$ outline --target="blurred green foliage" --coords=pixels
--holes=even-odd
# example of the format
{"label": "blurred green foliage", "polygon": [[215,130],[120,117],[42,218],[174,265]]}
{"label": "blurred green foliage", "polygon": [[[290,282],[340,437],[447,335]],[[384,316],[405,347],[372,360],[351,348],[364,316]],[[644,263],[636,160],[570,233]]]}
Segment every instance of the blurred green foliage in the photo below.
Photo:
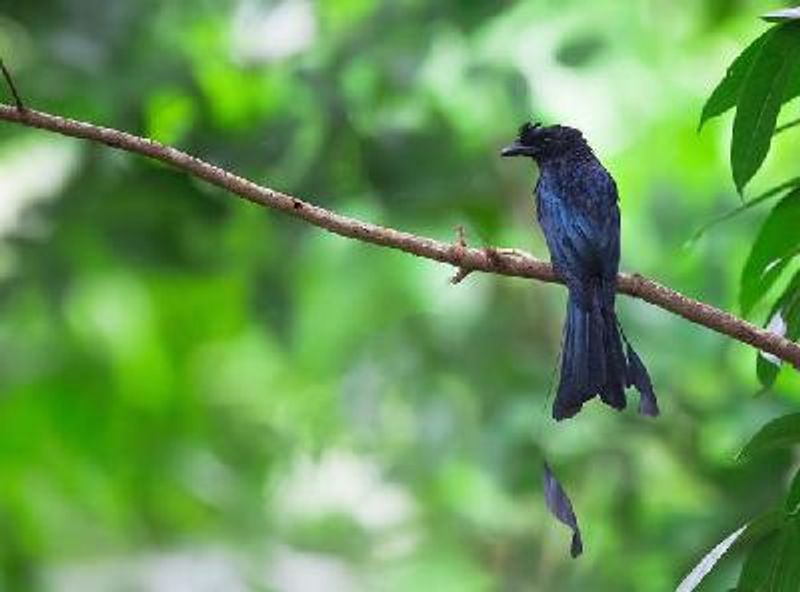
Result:
{"label": "blurred green foliage", "polygon": [[[232,198],[153,162],[4,124],[0,143],[0,590],[168,590],[151,572],[172,574],[191,589],[312,590],[316,572],[331,590],[534,590],[659,591],[671,589],[705,552],[734,529],[782,501],[796,460],[786,448],[738,466],[735,454],[764,422],[798,407],[800,378],[789,370],[776,375],[771,394],[760,397],[750,349],[638,302],[620,299],[626,329],[652,371],[664,413],[656,423],[591,405],[578,420],[554,427],[547,422],[547,400],[560,341],[564,294],[558,287],[478,274],[451,288],[446,267],[335,237]],[[38,108],[152,136],[254,179],[348,214],[446,240],[463,223],[471,245],[497,244],[546,253],[532,210],[530,167],[500,161],[497,151],[529,117],[581,126],[619,182],[623,214],[623,265],[725,309],[737,309],[740,275],[766,210],[752,208],[686,246],[695,228],[740,203],[728,169],[726,125],[713,123],[698,137],[696,119],[725,66],[766,27],[753,17],[768,7],[753,1],[656,2],[344,0],[284,1],[37,0],[0,2],[0,49],[28,103]],[[584,533],[587,553],[575,563],[567,557],[569,534],[545,514],[538,480],[542,448],[571,492]],[[767,163],[751,182],[757,194],[796,173],[792,132],[775,136]],[[735,582],[744,554],[734,552],[710,575],[703,589],[721,590]],[[752,317],[766,321],[775,297],[754,303]]]}

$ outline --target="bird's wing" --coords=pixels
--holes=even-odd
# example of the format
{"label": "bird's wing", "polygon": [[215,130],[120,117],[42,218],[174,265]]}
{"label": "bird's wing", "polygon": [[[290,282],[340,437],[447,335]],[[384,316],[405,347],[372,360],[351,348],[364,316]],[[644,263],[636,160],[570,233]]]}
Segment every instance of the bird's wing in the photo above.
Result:
{"label": "bird's wing", "polygon": [[620,255],[620,215],[618,205],[618,195],[615,182],[604,169],[600,168],[593,179],[588,180],[577,194],[573,208],[577,213],[576,219],[582,233],[588,237],[589,248],[599,256],[599,262],[600,272],[604,278],[615,278],[617,273]]}
{"label": "bird's wing", "polygon": [[551,258],[559,273],[571,284],[585,284],[588,278],[599,276],[612,279],[617,273],[619,257],[619,217],[616,188],[612,179],[607,174],[601,175],[581,176],[580,180],[567,186],[555,186],[543,182],[538,188],[538,216],[551,253]]}

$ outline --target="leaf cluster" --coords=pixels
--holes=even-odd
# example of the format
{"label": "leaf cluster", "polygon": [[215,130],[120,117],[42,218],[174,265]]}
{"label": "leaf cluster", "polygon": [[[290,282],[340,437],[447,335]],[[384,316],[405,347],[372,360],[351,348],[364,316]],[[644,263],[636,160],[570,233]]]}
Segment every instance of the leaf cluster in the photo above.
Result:
{"label": "leaf cluster", "polygon": [[[778,127],[778,117],[784,105],[800,95],[800,10],[792,9],[768,15],[764,19],[777,23],[760,36],[737,56],[705,104],[701,115],[700,129],[708,120],[735,109],[730,152],[730,163],[734,182],[740,194],[762,166],[769,152],[775,135],[795,127],[797,121]],[[776,197],[780,198],[759,229],[741,274],[739,299],[742,311],[746,316],[771,296],[786,276],[791,277],[769,308],[766,327],[793,340],[800,338],[800,271],[791,272],[800,254],[800,181],[794,178],[749,201],[711,224],[722,221]],[[740,592],[771,591],[789,592],[800,589],[800,470],[792,481],[782,505],[759,516],[712,551],[684,582],[692,590],[729,548],[745,548],[746,554],[736,589]],[[763,426],[740,453],[740,459],[747,461],[800,444],[800,414],[794,413],[777,418]],[[780,361],[762,353],[757,357],[757,376],[764,389],[774,385],[780,370]]]}

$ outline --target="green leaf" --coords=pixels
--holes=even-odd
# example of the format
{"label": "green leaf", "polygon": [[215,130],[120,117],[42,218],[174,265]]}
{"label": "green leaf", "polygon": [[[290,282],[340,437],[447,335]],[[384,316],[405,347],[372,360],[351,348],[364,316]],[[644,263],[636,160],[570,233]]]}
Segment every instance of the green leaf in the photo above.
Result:
{"label": "green leaf", "polygon": [[786,520],[786,515],[780,508],[773,508],[760,515],[730,535],[716,546],[703,558],[686,578],[680,584],[676,592],[693,592],[708,574],[724,556],[761,543],[765,538],[776,535],[780,529],[784,527]]}
{"label": "green leaf", "polygon": [[792,100],[800,96],[800,69],[796,69],[794,75],[790,81],[788,87],[784,100],[784,103],[787,103]]}
{"label": "green leaf", "polygon": [[790,8],[773,11],[762,16],[762,19],[768,22],[781,22],[795,20],[800,20],[800,7],[793,8]]}
{"label": "green leaf", "polygon": [[785,514],[781,508],[773,508],[758,516],[747,524],[746,530],[740,535],[733,546],[734,551],[739,550],[754,545],[768,536],[774,533],[782,527],[785,521]]}
{"label": "green leaf", "polygon": [[[776,28],[771,28],[756,39],[736,57],[729,67],[724,78],[713,91],[703,108],[698,130],[701,130],[705,123],[709,120],[723,114],[737,105],[745,81],[752,65],[759,54],[764,43],[775,32]],[[788,102],[800,95],[800,69],[796,69],[788,85],[787,90],[783,99],[783,103]]]}
{"label": "green leaf", "polygon": [[774,534],[764,539],[754,547],[744,563],[737,588],[737,592],[797,592],[800,588],[800,530],[797,521],[791,520],[786,522],[780,532]]}
{"label": "green leaf", "polygon": [[[790,340],[797,340],[800,336],[800,271],[794,277],[785,291],[773,307],[768,318],[767,328],[774,331],[778,325],[782,325],[782,334]],[[769,388],[773,385],[780,371],[781,362],[772,355],[759,352],[757,356],[757,375],[762,386]]]}
{"label": "green leaf", "polygon": [[780,417],[766,424],[750,441],[739,454],[738,460],[749,460],[758,454],[779,448],[791,446],[800,443],[800,412]]}
{"label": "green leaf", "polygon": [[737,104],[743,84],[752,65],[759,53],[766,39],[773,33],[771,28],[755,40],[741,53],[737,56],[729,67],[725,76],[712,93],[703,108],[698,130],[702,129],[703,125],[709,120],[726,112]]}
{"label": "green leaf", "polygon": [[756,374],[760,384],[766,389],[772,388],[781,370],[780,364],[777,364],[767,358],[760,352],[757,356],[756,369]]}
{"label": "green leaf", "polygon": [[796,189],[780,201],[770,213],[760,230],[744,267],[740,283],[740,304],[743,312],[746,316],[753,307],[773,285],[794,255],[800,253],[800,234],[797,230],[800,226],[800,189]]}
{"label": "green leaf", "polygon": [[800,62],[800,24],[788,23],[774,28],[767,37],[749,68],[738,99],[731,148],[731,163],[735,184],[740,193],[761,166],[769,150],[778,115]]}
{"label": "green leaf", "polygon": [[747,526],[743,526],[731,534],[718,544],[709,552],[702,559],[682,581],[675,592],[693,592],[710,572],[742,535],[747,530]]}
{"label": "green leaf", "polygon": [[[770,388],[776,379],[779,373],[781,365],[781,360],[775,355],[761,351],[757,353],[757,376],[761,384],[766,388]],[[788,327],[784,314],[781,308],[777,306],[770,316],[766,329],[771,332],[782,336],[786,336]]]}
{"label": "green leaf", "polygon": [[788,520],[784,532],[784,543],[780,557],[776,565],[776,569],[773,573],[770,582],[772,590],[783,592],[798,592],[800,589],[800,523],[796,520]]}
{"label": "green leaf", "polygon": [[790,486],[786,501],[786,511],[789,515],[796,516],[800,513],[800,471],[798,471],[793,480]]}
{"label": "green leaf", "polygon": [[761,592],[767,590],[764,586],[775,567],[784,537],[783,532],[776,532],[766,537],[757,543],[750,552],[744,562],[736,590],[738,592]]}

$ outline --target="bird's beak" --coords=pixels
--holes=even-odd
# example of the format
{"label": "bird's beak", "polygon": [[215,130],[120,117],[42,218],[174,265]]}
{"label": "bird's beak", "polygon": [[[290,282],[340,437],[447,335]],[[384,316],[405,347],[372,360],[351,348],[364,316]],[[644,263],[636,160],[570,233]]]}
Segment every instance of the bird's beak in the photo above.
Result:
{"label": "bird's beak", "polygon": [[523,144],[516,139],[513,143],[505,147],[501,151],[501,157],[526,156],[533,156],[532,147]]}

